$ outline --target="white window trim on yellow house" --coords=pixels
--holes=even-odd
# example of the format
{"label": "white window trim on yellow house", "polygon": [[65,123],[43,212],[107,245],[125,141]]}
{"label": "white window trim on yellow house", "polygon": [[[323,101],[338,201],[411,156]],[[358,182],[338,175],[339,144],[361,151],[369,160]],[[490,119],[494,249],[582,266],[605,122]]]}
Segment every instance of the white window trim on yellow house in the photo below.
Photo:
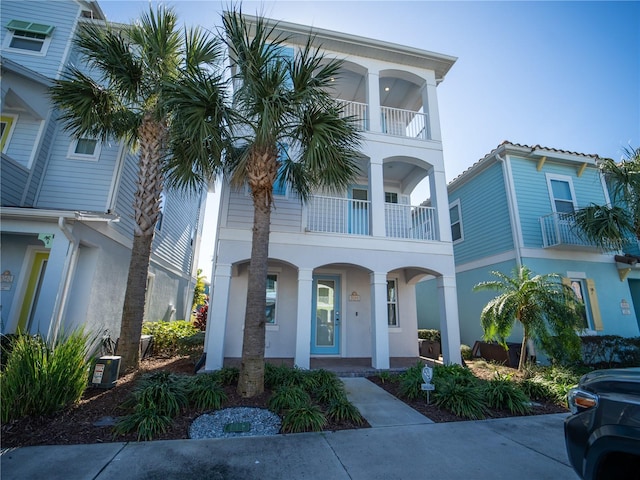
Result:
{"label": "white window trim on yellow house", "polygon": [[0,149],[2,153],[6,153],[12,136],[16,126],[18,119],[18,114],[3,113],[0,117],[0,122],[6,125],[2,131],[2,134],[0,140]]}

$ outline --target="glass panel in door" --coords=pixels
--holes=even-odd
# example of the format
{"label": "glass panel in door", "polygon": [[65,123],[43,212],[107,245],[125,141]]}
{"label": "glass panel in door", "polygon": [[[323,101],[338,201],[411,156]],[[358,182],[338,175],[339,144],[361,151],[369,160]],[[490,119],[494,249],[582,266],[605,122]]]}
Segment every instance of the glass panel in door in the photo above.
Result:
{"label": "glass panel in door", "polygon": [[333,276],[314,277],[314,285],[313,298],[311,352],[313,354],[339,354],[340,325],[340,315],[339,311],[340,305],[339,296],[340,286],[339,277]]}

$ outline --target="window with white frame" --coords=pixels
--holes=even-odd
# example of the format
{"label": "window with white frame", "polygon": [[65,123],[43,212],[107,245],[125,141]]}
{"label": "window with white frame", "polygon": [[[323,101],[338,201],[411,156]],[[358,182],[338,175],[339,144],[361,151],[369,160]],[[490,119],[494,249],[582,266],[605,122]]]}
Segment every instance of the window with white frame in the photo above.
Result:
{"label": "window with white frame", "polygon": [[163,220],[166,202],[166,196],[164,192],[161,192],[160,197],[160,209],[157,221],[155,227],[156,231],[160,232],[162,227]]}
{"label": "window with white frame", "polygon": [[276,313],[277,297],[278,275],[274,273],[267,275],[266,292],[266,320],[265,320],[267,324],[276,325]]}
{"label": "window with white frame", "polygon": [[460,201],[457,200],[451,204],[449,208],[451,227],[452,241],[455,243],[463,240],[463,233],[461,213],[460,205]]}
{"label": "window with white frame", "polygon": [[579,300],[583,302],[585,308],[582,311],[582,325],[585,330],[595,330],[592,313],[589,301],[585,279],[571,278],[570,281],[570,285],[576,296]]}
{"label": "window with white frame", "polygon": [[80,137],[73,140],[70,145],[67,157],[71,159],[79,160],[96,161],[99,159],[101,148],[101,143],[98,139],[86,137]]}
{"label": "window with white frame", "polygon": [[18,116],[16,115],[3,113],[0,118],[0,150],[2,153],[6,153],[14,129],[17,122]]}
{"label": "window with white frame", "polygon": [[54,26],[16,19],[9,21],[6,27],[10,32],[10,35],[6,35],[5,48],[22,51],[23,53],[36,54],[45,54],[49,45]]}
{"label": "window with white frame", "polygon": [[575,212],[576,208],[575,197],[572,183],[570,177],[562,176],[553,176],[549,175],[547,178],[549,191],[552,205],[554,212],[559,213],[571,214]]}
{"label": "window with white frame", "polygon": [[397,280],[393,279],[389,279],[387,282],[387,299],[388,321],[388,326],[393,327],[399,327],[398,312],[398,305],[397,284]]}

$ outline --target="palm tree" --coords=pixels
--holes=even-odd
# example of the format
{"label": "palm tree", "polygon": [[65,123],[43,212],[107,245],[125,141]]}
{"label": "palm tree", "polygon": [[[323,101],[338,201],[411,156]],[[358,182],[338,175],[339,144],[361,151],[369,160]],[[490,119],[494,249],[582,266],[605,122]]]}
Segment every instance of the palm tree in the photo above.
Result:
{"label": "palm tree", "polygon": [[139,366],[139,344],[144,313],[147,277],[153,237],[160,210],[160,196],[167,181],[169,186],[193,190],[212,178],[221,167],[220,156],[223,146],[223,84],[218,67],[222,53],[221,43],[198,29],[180,29],[175,11],[161,7],[143,14],[136,25],[82,24],[75,42],[90,75],[73,66],[51,89],[52,100],[61,111],[60,117],[68,131],[77,137],[99,138],[103,141],[112,138],[126,142],[139,152],[139,167],[133,203],[135,222],[132,250],[122,315],[118,353],[122,356],[123,372]]}
{"label": "palm tree", "polygon": [[616,250],[621,250],[627,245],[633,236],[640,241],[640,148],[634,149],[630,147],[624,149],[624,159],[620,162],[616,162],[610,159],[605,159],[600,163],[600,167],[611,190],[613,206],[592,204],[575,212],[575,221],[580,233],[588,240],[605,251]]}
{"label": "palm tree", "polygon": [[337,74],[342,61],[328,58],[312,46],[313,38],[309,37],[304,46],[290,58],[283,45],[287,38],[277,33],[275,26],[269,27],[262,17],[250,23],[238,9],[224,14],[223,23],[227,36],[226,40],[233,66],[234,87],[232,127],[235,139],[234,148],[226,151],[225,168],[232,186],[239,187],[247,184],[253,201],[254,215],[241,366],[238,391],[244,398],[262,394],[264,387],[265,316],[270,219],[273,201],[273,188],[276,181],[286,183],[305,201],[314,189],[321,188],[330,191],[343,191],[358,173],[356,158],[360,138],[353,120],[345,116],[328,91]]}
{"label": "palm tree", "polygon": [[577,332],[581,327],[583,305],[577,299],[572,288],[559,282],[560,276],[556,274],[534,275],[525,265],[515,269],[511,277],[495,270],[490,273],[500,280],[481,282],[473,287],[474,291],[493,290],[501,293],[490,301],[483,309],[480,318],[485,340],[497,340],[506,348],[506,339],[511,333],[516,321],[522,325],[524,331],[518,369],[522,370],[525,364],[527,343],[530,338],[535,341],[543,348],[551,344],[555,335],[569,352],[575,355],[579,353],[580,342]]}

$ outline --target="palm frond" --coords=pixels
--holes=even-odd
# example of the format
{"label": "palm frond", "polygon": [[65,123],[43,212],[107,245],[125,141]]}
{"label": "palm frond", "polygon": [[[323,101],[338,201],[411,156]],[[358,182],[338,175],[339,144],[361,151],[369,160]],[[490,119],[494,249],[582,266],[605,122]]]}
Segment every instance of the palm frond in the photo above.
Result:
{"label": "palm frond", "polygon": [[576,233],[584,240],[592,243],[604,251],[618,250],[623,248],[628,243],[634,231],[634,225],[630,212],[618,206],[612,206],[592,204],[579,210],[574,214],[574,219],[576,227]]}

